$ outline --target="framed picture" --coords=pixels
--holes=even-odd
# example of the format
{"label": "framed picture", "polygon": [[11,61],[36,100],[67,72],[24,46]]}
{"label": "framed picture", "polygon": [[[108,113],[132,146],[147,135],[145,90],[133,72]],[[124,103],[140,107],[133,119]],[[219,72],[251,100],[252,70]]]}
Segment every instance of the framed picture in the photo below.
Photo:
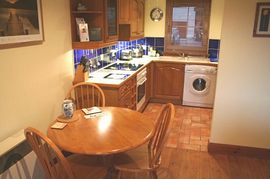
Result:
{"label": "framed picture", "polygon": [[30,45],[43,42],[44,37],[43,36],[42,11],[41,13],[41,0],[0,0],[0,48],[10,47],[14,47],[22,45]]}
{"label": "framed picture", "polygon": [[270,2],[265,2],[267,3],[257,3],[257,5],[255,19],[253,34],[254,37],[270,37]]}

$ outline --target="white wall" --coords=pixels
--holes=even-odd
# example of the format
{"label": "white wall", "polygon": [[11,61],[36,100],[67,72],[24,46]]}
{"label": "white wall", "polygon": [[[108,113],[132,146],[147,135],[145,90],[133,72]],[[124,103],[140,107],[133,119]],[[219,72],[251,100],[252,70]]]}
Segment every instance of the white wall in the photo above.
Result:
{"label": "white wall", "polygon": [[71,44],[70,29],[69,1],[63,0],[51,1],[43,0],[42,3],[45,41],[43,44],[39,45],[16,48],[4,49],[0,49],[0,81],[1,85],[0,90],[0,141],[1,141],[14,133],[28,126],[33,126],[45,132],[50,123],[61,111],[61,103],[68,89],[71,85],[73,77],[73,64]]}
{"label": "white wall", "polygon": [[225,0],[225,6],[223,24],[222,30],[219,68],[217,80],[217,86],[210,142],[217,143],[266,148],[270,149],[270,99],[269,95],[270,91],[270,85],[269,81],[270,73],[270,38],[256,38],[252,37],[255,12],[257,0]]}
{"label": "white wall", "polygon": [[[166,6],[166,0],[145,0],[145,36],[148,37],[164,37],[165,35],[165,26]],[[224,2],[226,0],[212,0],[211,9],[210,25],[209,34],[209,38],[212,39],[220,39],[221,30],[223,14]],[[151,10],[156,7],[158,7],[164,12],[164,16],[162,20],[158,22],[153,22],[150,18],[150,14]]]}

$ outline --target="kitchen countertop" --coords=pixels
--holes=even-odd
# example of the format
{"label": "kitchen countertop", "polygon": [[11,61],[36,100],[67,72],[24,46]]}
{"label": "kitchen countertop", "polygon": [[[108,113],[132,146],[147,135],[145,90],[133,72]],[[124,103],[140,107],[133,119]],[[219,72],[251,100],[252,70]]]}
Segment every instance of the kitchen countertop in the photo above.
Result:
{"label": "kitchen countertop", "polygon": [[[210,62],[209,58],[199,57],[183,57],[167,56],[153,57],[143,56],[143,58],[133,58],[133,60],[129,61],[117,61],[114,63],[128,63],[139,64],[143,64],[143,66],[138,69],[139,70],[133,71],[114,70],[106,69],[104,67],[92,73],[90,73],[90,78],[86,81],[88,82],[95,83],[101,86],[110,86],[117,87],[121,86],[122,83],[140,71],[147,65],[153,61],[158,62],[168,62],[179,63],[190,64],[205,65],[209,65],[216,66],[219,64],[216,62]],[[124,79],[109,79],[103,78],[106,76],[110,74],[126,74],[128,77]]]}

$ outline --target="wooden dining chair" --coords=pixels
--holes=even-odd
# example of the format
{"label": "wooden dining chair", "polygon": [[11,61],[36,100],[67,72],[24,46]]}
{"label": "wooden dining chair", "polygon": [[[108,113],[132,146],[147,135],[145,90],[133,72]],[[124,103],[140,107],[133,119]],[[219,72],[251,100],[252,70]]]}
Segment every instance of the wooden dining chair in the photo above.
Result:
{"label": "wooden dining chair", "polygon": [[174,117],[175,111],[173,104],[169,103],[162,107],[161,112],[160,112],[156,122],[153,135],[148,144],[146,144],[136,149],[120,154],[115,155],[113,160],[114,166],[118,174],[118,178],[123,178],[123,173],[131,173],[135,174],[142,172],[146,172],[150,174],[150,178],[157,178],[157,170],[161,163],[161,154],[167,140],[169,134],[169,130],[170,122]]}
{"label": "wooden dining chair", "polygon": [[78,83],[71,87],[71,88],[68,92],[65,99],[69,99],[73,100],[74,103],[77,110],[78,109],[87,108],[95,106],[104,107],[105,105],[105,97],[104,93],[101,88],[97,85],[92,83],[86,82],[80,82],[82,83]]}
{"label": "wooden dining chair", "polygon": [[45,135],[36,129],[29,127],[25,129],[25,133],[26,139],[36,154],[44,170],[45,175],[46,179],[75,179],[98,178],[103,178],[106,174],[106,169],[97,157],[83,155],[73,154],[66,158],[64,156],[58,147]]}

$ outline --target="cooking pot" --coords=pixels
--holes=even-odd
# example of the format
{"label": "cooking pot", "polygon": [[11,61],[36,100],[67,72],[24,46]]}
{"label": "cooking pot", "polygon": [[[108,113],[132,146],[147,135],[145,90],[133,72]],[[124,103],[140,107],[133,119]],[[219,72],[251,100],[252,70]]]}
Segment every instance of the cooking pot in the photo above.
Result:
{"label": "cooking pot", "polygon": [[132,60],[132,51],[130,50],[122,50],[120,58],[120,60]]}

